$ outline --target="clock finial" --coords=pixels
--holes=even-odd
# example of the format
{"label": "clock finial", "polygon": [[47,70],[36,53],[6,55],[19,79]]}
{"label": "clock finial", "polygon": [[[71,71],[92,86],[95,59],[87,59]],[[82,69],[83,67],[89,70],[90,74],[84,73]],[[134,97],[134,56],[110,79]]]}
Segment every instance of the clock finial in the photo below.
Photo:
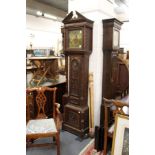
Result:
{"label": "clock finial", "polygon": [[77,16],[75,9],[73,12],[73,16],[72,17],[73,19],[77,19],[78,18],[78,14]]}

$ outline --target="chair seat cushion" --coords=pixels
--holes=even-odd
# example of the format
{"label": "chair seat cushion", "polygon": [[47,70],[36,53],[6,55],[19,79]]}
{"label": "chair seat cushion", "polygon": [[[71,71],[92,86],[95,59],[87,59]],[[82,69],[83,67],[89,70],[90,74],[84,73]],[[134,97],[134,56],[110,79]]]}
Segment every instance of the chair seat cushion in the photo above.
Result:
{"label": "chair seat cushion", "polygon": [[26,134],[33,134],[33,133],[37,134],[42,133],[57,132],[57,130],[55,124],[54,119],[50,118],[52,119],[41,119],[31,120],[27,123],[26,130]]}

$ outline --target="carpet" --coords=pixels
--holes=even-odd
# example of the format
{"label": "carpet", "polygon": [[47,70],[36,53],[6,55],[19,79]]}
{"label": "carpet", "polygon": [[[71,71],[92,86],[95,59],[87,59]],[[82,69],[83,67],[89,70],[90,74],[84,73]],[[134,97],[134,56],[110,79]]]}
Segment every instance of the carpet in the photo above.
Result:
{"label": "carpet", "polygon": [[[90,138],[81,139],[77,136],[66,131],[63,131],[63,129],[60,133],[60,141],[61,141],[60,145],[61,155],[79,155],[80,151],[87,146],[92,139]],[[31,147],[26,149],[26,155],[56,155],[56,147],[54,146],[50,146],[52,147]],[[49,138],[43,138],[45,139],[41,138],[43,139],[39,139],[34,142],[37,143],[44,142],[46,143],[51,141],[51,139]]]}
{"label": "carpet", "polygon": [[85,147],[79,154],[80,155],[101,155],[101,152],[97,152],[96,148],[95,150],[94,147],[94,139],[92,139]]}

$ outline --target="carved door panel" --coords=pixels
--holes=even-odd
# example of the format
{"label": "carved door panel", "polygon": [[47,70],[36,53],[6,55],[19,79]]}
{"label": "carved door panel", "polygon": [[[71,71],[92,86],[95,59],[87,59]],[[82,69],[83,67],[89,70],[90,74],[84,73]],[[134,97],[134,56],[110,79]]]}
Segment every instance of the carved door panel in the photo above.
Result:
{"label": "carved door panel", "polygon": [[81,60],[80,56],[71,56],[70,59],[70,78],[69,76],[70,82],[70,95],[77,97],[81,96],[80,95],[80,86],[79,88],[80,83],[80,79],[81,73],[80,75],[81,67]]}
{"label": "carved door panel", "polygon": [[68,108],[67,107],[65,112],[66,114],[66,118],[65,118],[67,122],[67,124],[68,124],[76,128],[80,129],[80,122],[81,118],[80,111],[73,109],[75,110]]}
{"label": "carved door panel", "polygon": [[66,113],[65,117],[66,115],[65,120],[66,123],[67,121],[67,125],[71,125],[71,128],[75,128],[80,131],[82,129],[88,130],[89,122],[89,108],[87,107],[80,108],[78,107],[74,107],[71,105],[67,105],[65,109],[65,115]]}

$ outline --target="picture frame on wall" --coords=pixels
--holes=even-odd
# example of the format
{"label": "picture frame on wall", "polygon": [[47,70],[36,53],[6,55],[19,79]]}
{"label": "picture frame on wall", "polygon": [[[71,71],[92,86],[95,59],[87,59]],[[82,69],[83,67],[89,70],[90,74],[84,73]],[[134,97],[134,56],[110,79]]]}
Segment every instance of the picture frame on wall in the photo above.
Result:
{"label": "picture frame on wall", "polygon": [[124,115],[117,114],[115,118],[115,121],[114,132],[112,146],[112,151],[111,155],[129,155],[129,117]]}

